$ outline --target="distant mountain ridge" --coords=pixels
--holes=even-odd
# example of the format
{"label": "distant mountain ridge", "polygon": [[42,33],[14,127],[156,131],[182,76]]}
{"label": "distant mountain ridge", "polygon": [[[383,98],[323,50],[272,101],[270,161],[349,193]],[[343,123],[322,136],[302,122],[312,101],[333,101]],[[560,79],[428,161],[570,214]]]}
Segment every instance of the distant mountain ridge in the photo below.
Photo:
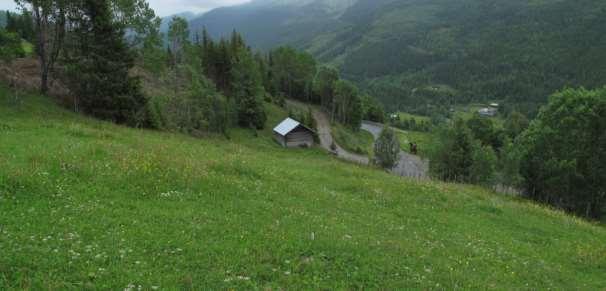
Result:
{"label": "distant mountain ridge", "polygon": [[255,48],[268,49],[281,44],[288,44],[300,47],[317,35],[329,31],[330,26],[336,24],[339,17],[348,8],[355,4],[356,0],[304,0],[300,1],[288,0],[259,0],[241,5],[214,9],[191,21],[190,25],[192,31],[199,31],[205,26],[212,37],[227,36],[234,28],[242,33],[249,43]]}
{"label": "distant mountain ridge", "polygon": [[337,66],[345,77],[356,81],[379,98],[391,109],[402,107],[423,107],[428,100],[439,104],[494,100],[533,108],[545,101],[547,96],[565,86],[599,87],[606,83],[606,33],[606,1],[590,0],[456,0],[257,0],[246,4],[215,9],[191,20],[192,33],[205,27],[213,37],[227,36],[233,29],[239,30],[254,48],[267,49],[281,45],[290,45],[310,52],[324,62]]}
{"label": "distant mountain ridge", "polygon": [[0,10],[0,27],[4,28],[5,26],[6,28],[6,11],[2,10]]}

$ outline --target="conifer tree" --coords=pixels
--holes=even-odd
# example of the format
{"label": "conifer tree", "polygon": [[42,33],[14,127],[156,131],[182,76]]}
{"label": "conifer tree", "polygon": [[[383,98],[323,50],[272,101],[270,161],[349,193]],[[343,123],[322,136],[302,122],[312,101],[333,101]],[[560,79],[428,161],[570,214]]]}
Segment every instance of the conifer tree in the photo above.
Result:
{"label": "conifer tree", "polygon": [[111,9],[107,0],[85,0],[82,4],[82,13],[86,16],[79,19],[78,27],[75,31],[78,38],[79,44],[74,53],[73,65],[69,66],[70,86],[75,96],[80,99],[76,106],[81,108],[85,112],[99,118],[132,125],[143,125],[138,116],[147,102],[140,90],[139,79],[129,76],[129,70],[134,64],[134,58],[124,39],[124,32],[113,22]]}
{"label": "conifer tree", "polygon": [[264,89],[262,85],[262,80],[258,66],[254,59],[248,50],[242,48],[235,55],[233,65],[231,72],[231,82],[232,87],[231,94],[235,101],[237,108],[238,118],[238,122],[241,126],[259,129],[263,129],[266,121],[266,116],[263,101]]}

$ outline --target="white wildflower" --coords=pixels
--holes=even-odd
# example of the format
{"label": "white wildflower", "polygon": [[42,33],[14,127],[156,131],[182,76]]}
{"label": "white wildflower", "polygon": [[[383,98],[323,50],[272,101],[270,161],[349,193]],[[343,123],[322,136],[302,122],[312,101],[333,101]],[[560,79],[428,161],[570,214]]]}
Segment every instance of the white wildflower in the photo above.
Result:
{"label": "white wildflower", "polygon": [[132,291],[135,287],[135,285],[131,283],[130,282],[124,290],[125,291]]}

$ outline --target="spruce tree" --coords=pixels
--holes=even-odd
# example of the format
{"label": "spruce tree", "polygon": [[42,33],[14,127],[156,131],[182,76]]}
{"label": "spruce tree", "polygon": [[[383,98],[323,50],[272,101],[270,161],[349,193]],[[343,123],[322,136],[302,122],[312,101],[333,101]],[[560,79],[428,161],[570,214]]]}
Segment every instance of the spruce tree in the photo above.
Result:
{"label": "spruce tree", "polygon": [[132,53],[125,42],[124,33],[113,21],[111,9],[107,0],[85,0],[82,4],[82,11],[85,16],[80,19],[75,32],[80,43],[73,53],[75,58],[69,68],[70,83],[73,94],[79,98],[79,107],[85,112],[99,118],[132,125],[142,125],[142,120],[137,117],[146,104],[146,100],[141,93],[139,79],[129,76],[129,70],[134,66],[134,58]]}
{"label": "spruce tree", "polygon": [[0,60],[3,61],[9,62],[14,59],[20,57],[24,57],[25,53],[22,48],[21,41],[16,33],[7,32],[2,28],[0,28]]}
{"label": "spruce tree", "polygon": [[234,56],[233,66],[231,72],[231,78],[232,92],[231,97],[234,98],[237,107],[238,117],[238,122],[241,126],[259,129],[263,129],[266,121],[266,116],[263,101],[264,89],[262,85],[262,79],[256,62],[248,50],[242,49]]}

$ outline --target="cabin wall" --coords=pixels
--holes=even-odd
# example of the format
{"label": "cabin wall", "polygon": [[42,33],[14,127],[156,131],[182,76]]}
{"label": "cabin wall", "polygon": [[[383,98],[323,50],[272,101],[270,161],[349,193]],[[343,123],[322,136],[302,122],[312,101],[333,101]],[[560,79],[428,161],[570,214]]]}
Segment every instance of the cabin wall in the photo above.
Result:
{"label": "cabin wall", "polygon": [[278,143],[284,147],[288,146],[286,145],[286,141],[285,137],[277,133],[274,133],[274,138]]}
{"label": "cabin wall", "polygon": [[274,131],[274,139],[281,145],[285,147],[292,147],[290,148],[299,147],[312,147],[314,144],[314,133],[304,127],[300,126],[301,127],[296,128],[290,132],[285,136],[284,136]]}
{"label": "cabin wall", "polygon": [[314,143],[313,134],[310,132],[306,130],[295,130],[287,135],[286,138],[286,145],[289,147],[312,147]]}

